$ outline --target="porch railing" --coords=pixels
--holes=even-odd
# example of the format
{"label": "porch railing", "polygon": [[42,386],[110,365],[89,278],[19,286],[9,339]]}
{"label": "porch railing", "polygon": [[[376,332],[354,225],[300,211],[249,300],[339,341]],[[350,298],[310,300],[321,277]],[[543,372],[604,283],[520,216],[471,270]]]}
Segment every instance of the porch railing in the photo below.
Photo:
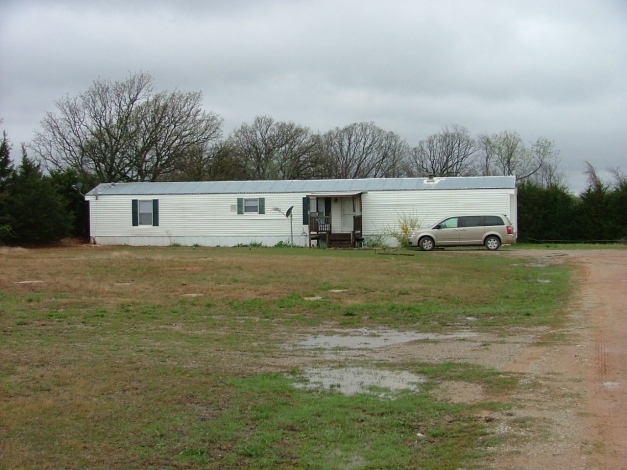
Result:
{"label": "porch railing", "polygon": [[310,215],[309,220],[309,232],[318,234],[323,233],[331,232],[331,216]]}
{"label": "porch railing", "polygon": [[348,246],[353,247],[363,242],[362,225],[362,215],[357,215],[353,216],[353,226],[350,232],[340,233],[332,233],[332,229],[331,216],[313,215],[309,215],[309,246],[311,247],[311,240],[324,240],[327,247],[336,246],[344,247]]}

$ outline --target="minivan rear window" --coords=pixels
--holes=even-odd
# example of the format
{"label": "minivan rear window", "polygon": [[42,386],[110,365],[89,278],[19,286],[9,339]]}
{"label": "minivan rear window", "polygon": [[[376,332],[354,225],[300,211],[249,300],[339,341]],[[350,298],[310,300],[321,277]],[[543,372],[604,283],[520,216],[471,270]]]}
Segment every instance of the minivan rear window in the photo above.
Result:
{"label": "minivan rear window", "polygon": [[489,226],[500,226],[505,225],[501,217],[497,216],[484,216],[484,224],[482,225]]}

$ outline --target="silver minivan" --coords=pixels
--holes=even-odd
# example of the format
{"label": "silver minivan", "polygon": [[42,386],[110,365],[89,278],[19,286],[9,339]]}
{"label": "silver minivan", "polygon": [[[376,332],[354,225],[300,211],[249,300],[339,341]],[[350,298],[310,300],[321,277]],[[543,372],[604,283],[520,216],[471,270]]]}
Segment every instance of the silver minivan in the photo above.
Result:
{"label": "silver minivan", "polygon": [[437,247],[483,245],[490,251],[498,250],[502,244],[513,244],[517,238],[513,226],[505,215],[493,214],[485,215],[466,215],[447,217],[430,228],[416,230],[409,236],[409,246],[419,248],[425,251],[430,251]]}

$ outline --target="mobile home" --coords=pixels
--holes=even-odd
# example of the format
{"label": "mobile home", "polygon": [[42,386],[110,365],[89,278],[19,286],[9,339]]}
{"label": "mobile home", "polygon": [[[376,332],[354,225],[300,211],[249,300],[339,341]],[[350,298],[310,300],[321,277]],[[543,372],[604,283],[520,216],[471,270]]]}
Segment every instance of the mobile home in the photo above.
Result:
{"label": "mobile home", "polygon": [[[495,213],[506,214],[517,229],[517,196],[514,176],[495,177],[383,178],[340,180],[177,182],[144,182],[101,184],[85,195],[90,207],[90,232],[93,242],[100,244],[129,245],[172,245],[231,246],[254,244],[273,246],[279,243],[293,243],[298,246],[354,246],[369,238],[397,228],[401,219],[408,218],[419,221],[421,226],[432,224],[449,215]],[[395,239],[387,239],[388,244],[395,244]]]}

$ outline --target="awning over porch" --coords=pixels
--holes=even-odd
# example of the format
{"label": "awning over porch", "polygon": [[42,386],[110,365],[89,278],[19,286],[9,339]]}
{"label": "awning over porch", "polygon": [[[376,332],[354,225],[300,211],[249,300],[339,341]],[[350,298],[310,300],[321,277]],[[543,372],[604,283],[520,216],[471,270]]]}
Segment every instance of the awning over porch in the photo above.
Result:
{"label": "awning over porch", "polygon": [[353,192],[318,192],[307,194],[307,198],[321,198],[334,197],[332,198],[339,197],[353,197],[364,193],[367,191],[355,191]]}

